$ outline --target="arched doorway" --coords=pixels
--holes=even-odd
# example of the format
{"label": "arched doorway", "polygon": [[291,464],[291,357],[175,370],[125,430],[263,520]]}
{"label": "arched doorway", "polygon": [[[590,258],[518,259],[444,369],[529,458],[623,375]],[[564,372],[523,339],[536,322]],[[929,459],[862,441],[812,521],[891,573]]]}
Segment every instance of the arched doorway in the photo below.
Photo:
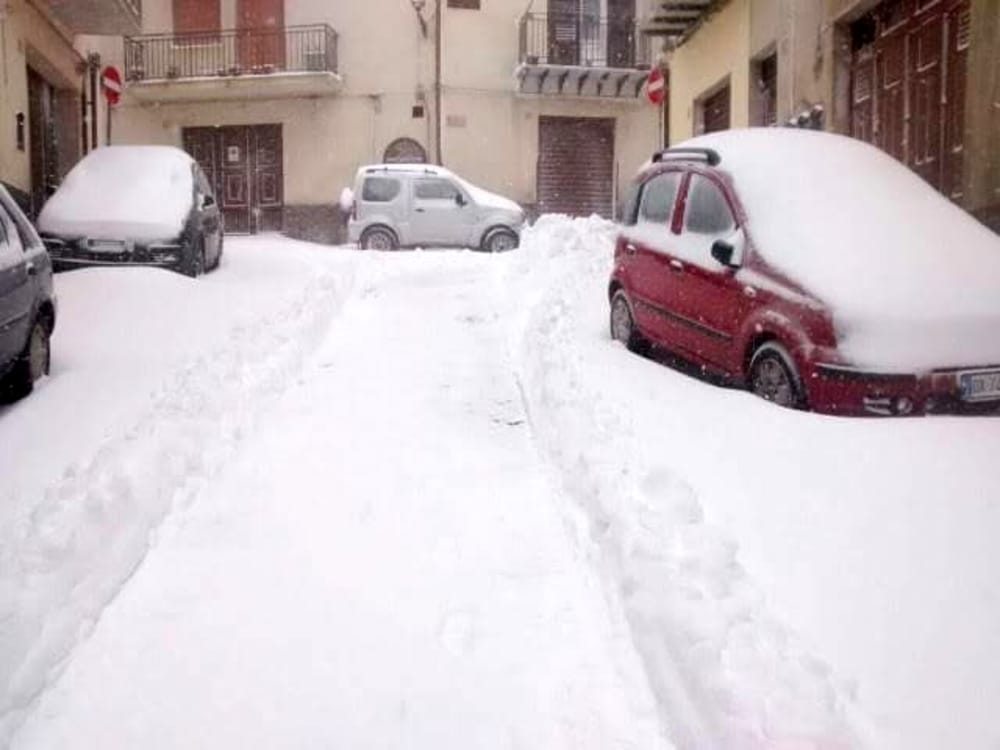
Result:
{"label": "arched doorway", "polygon": [[383,163],[427,163],[427,155],[423,146],[417,141],[411,138],[397,138],[389,144],[385,150],[383,156]]}

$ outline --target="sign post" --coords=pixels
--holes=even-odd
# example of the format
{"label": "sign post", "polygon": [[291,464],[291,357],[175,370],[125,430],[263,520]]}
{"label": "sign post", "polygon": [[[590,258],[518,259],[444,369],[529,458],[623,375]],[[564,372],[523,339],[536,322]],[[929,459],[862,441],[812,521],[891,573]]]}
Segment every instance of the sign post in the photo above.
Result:
{"label": "sign post", "polygon": [[667,94],[667,87],[664,72],[658,67],[653,67],[647,77],[645,85],[645,96],[650,103],[658,108],[659,122],[659,133],[658,140],[664,149],[667,145],[665,135],[665,105]]}
{"label": "sign post", "polygon": [[112,135],[112,109],[120,100],[122,89],[122,81],[120,73],[114,66],[106,66],[101,73],[101,89],[106,101],[106,145],[111,145]]}

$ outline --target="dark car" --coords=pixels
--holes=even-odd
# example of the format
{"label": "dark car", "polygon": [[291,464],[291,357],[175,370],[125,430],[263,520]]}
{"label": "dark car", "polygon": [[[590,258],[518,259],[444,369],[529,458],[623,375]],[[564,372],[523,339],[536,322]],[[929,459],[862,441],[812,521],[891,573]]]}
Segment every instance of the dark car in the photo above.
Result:
{"label": "dark car", "polygon": [[785,129],[752,129],[707,135],[656,155],[635,180],[624,212],[609,289],[611,335],[634,349],[652,342],[779,405],[840,414],[873,415],[996,410],[1000,400],[1000,238],[939,194],[908,168],[872,146],[842,136]]}
{"label": "dark car", "polygon": [[137,265],[166,267],[194,277],[219,265],[223,247],[223,228],[220,212],[210,184],[196,162],[181,149],[165,146],[112,146],[95,150],[77,164],[43,208],[38,220],[39,229],[57,271],[83,266],[110,265]]}
{"label": "dark car", "polygon": [[0,401],[10,401],[31,392],[34,382],[49,372],[50,339],[56,320],[56,310],[50,259],[38,235],[5,189],[0,185]]}

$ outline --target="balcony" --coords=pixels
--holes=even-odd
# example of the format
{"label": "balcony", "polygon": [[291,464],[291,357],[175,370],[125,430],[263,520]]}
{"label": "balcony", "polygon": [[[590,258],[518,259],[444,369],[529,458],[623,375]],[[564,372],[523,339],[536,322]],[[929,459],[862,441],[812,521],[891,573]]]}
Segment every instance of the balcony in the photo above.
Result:
{"label": "balcony", "polygon": [[120,35],[133,34],[140,31],[142,14],[141,0],[49,0],[48,4],[53,14],[58,20],[75,33],[81,34]]}
{"label": "balcony", "polygon": [[325,24],[279,28],[226,30],[175,34],[160,34],[126,37],[125,42],[125,79],[128,93],[140,101],[155,102],[212,101],[255,98],[271,99],[330,96],[339,92],[342,82],[337,67],[337,33]]}
{"label": "balcony", "polygon": [[636,19],[612,19],[582,14],[543,14],[527,13],[519,20],[519,65],[517,70],[518,92],[525,94],[599,97],[604,98],[638,98],[650,67],[650,53],[647,36],[641,34]]}

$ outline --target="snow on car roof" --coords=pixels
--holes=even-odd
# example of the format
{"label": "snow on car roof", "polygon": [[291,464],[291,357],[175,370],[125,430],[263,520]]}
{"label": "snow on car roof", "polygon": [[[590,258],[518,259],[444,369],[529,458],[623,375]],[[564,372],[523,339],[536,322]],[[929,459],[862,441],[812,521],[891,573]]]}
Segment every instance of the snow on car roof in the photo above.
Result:
{"label": "snow on car roof", "polygon": [[919,325],[961,321],[981,331],[979,356],[1000,357],[1000,349],[992,323],[1000,323],[1000,238],[943,197],[907,167],[875,147],[847,137],[812,131],[768,128],[727,131],[701,136],[679,145],[714,148],[721,155],[720,170],[729,174],[748,216],[748,230],[760,256],[795,279],[830,306],[839,330],[856,333],[877,319],[914,332],[910,337],[881,336],[855,348],[861,360],[886,359],[887,341],[900,341],[889,364],[932,366],[948,364],[946,358],[971,357],[975,352],[952,350],[943,341],[938,352],[928,340],[918,347]]}
{"label": "snow on car roof", "polygon": [[149,241],[173,239],[180,234],[192,205],[193,195],[193,159],[181,149],[168,146],[109,146],[93,151],[76,165],[44,207],[39,218],[39,228],[46,233],[69,236]]}

